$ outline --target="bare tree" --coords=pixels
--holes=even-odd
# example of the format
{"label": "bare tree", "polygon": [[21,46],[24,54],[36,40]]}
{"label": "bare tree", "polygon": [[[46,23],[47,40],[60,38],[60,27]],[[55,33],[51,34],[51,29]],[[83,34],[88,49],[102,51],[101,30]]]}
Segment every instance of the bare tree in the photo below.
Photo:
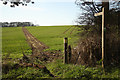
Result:
{"label": "bare tree", "polygon": [[[86,60],[93,62],[97,60],[97,61],[100,60],[101,52],[101,33],[102,29],[101,25],[102,19],[101,19],[102,17],[101,16],[97,17],[94,16],[95,13],[98,13],[102,11],[102,7],[107,7],[108,11],[107,9],[107,14],[104,15],[108,18],[104,18],[107,19],[106,24],[105,22],[106,29],[104,29],[106,34],[106,45],[105,43],[106,47],[106,57],[107,63],[114,64],[118,64],[120,61],[120,57],[119,59],[120,55],[119,53],[120,51],[119,47],[120,43],[120,29],[119,31],[120,26],[118,26],[120,22],[118,21],[120,21],[119,17],[118,17],[120,13],[119,9],[120,11],[118,4],[120,2],[112,1],[111,2],[108,0],[110,2],[88,2],[88,0],[76,0],[76,5],[78,5],[82,11],[83,11],[81,15],[80,14],[76,22],[80,25],[79,28],[83,30],[79,33],[84,37],[84,39],[80,39],[80,42],[81,44],[77,46],[80,46],[79,50],[81,50],[81,56],[82,56],[80,60],[79,58],[79,62],[83,61],[85,63],[86,63],[85,61],[88,61]],[[88,56],[90,56],[90,51],[94,60],[91,59],[89,60]],[[86,50],[82,50],[82,49],[84,46]],[[88,48],[91,46],[92,46],[92,48]],[[86,43],[87,44],[82,44],[82,43]],[[85,26],[80,26],[83,25]],[[88,52],[83,52],[86,51]],[[87,58],[84,58],[85,57]]]}
{"label": "bare tree", "polygon": [[[118,12],[119,9],[117,4],[119,3],[115,1],[111,1],[110,3],[108,2],[103,2],[106,4],[104,4],[101,2],[89,2],[85,0],[76,0],[76,5],[78,5],[82,11],[82,13],[78,18],[76,21],[78,24],[83,25],[87,25],[85,26],[81,26],[82,29],[88,32],[92,31],[93,32],[91,33],[96,32],[98,33],[98,31],[100,35],[101,33],[101,26],[100,28],[101,24],[101,16],[97,17],[94,16],[94,14],[102,11],[102,8],[104,5],[105,7],[107,3],[109,7],[110,6],[109,12],[107,14],[108,18],[109,16],[108,21],[109,25],[113,25],[111,26],[116,25],[118,24],[118,20],[117,16]],[[96,25],[94,26],[91,25]]]}

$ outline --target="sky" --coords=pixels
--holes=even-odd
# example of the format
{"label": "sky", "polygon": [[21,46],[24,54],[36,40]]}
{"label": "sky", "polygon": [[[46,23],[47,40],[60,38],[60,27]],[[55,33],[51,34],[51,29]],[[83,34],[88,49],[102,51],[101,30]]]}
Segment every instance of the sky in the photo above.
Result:
{"label": "sky", "polygon": [[80,11],[79,7],[75,4],[75,0],[34,0],[35,4],[33,4],[29,3],[28,6],[21,6],[17,7],[17,6],[14,8],[9,7],[9,5],[3,5],[1,1],[0,2],[0,22],[18,22],[16,21],[21,22],[33,22],[35,24],[40,24],[38,25],[43,26],[60,25],[76,25],[76,22],[74,22],[78,19],[77,18],[81,11]]}

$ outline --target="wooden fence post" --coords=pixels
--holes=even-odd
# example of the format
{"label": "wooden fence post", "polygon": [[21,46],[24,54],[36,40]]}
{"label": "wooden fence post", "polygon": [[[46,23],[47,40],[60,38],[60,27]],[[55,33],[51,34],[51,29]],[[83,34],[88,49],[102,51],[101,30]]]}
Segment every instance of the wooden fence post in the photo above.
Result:
{"label": "wooden fence post", "polygon": [[68,49],[69,53],[69,57],[68,61],[70,64],[71,60],[71,46],[69,44]]}
{"label": "wooden fence post", "polygon": [[67,54],[68,43],[68,39],[66,38],[64,38],[64,65],[66,63],[67,64],[68,63]]}

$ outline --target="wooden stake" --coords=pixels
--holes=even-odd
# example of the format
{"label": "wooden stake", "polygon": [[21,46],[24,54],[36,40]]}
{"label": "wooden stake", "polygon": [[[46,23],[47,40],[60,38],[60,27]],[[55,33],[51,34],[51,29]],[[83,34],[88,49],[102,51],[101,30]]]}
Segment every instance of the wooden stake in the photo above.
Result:
{"label": "wooden stake", "polygon": [[104,43],[105,45],[105,40],[103,39],[105,38],[104,34],[105,36],[104,31],[105,31],[104,28],[105,27],[104,24],[105,26],[104,21],[104,6],[102,9],[102,14],[103,12],[102,17],[102,66],[104,69],[104,50],[105,46]]}
{"label": "wooden stake", "polygon": [[67,53],[68,43],[68,39],[66,38],[64,38],[64,64],[67,64],[68,63],[67,59],[68,61],[67,57]]}
{"label": "wooden stake", "polygon": [[71,60],[71,46],[69,44],[68,50],[69,48],[68,52],[69,50],[69,59],[68,61],[70,64]]}

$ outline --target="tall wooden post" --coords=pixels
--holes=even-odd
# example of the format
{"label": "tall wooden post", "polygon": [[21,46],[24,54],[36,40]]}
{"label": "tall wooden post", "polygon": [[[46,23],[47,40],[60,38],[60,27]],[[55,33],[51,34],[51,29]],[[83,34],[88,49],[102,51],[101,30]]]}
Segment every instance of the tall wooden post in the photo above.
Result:
{"label": "tall wooden post", "polygon": [[[94,14],[96,15],[94,16],[98,16],[102,15],[102,67],[104,68],[105,57],[106,53],[106,34],[105,36],[106,32],[106,28],[108,23],[107,19],[109,12],[109,2],[102,2],[102,7],[103,5],[102,12]],[[106,0],[108,1],[110,0]]]}
{"label": "tall wooden post", "polygon": [[105,32],[104,34],[105,30],[104,17],[104,10],[105,10],[103,6],[102,10],[102,14],[103,12],[102,17],[102,66],[104,69],[104,60],[105,48]]}
{"label": "tall wooden post", "polygon": [[64,65],[66,63],[67,64],[68,63],[67,54],[68,43],[68,39],[66,38],[64,38]]}
{"label": "tall wooden post", "polygon": [[104,50],[105,46],[105,33],[104,35],[105,27],[105,20],[104,22],[105,18],[105,14],[104,16],[105,8],[103,6],[102,11],[102,12],[94,14],[96,15],[94,16],[98,16],[102,15],[102,66],[104,69],[104,60],[105,48]]}
{"label": "tall wooden post", "polygon": [[[102,26],[105,26],[102,29],[104,29],[104,32],[102,34],[103,37],[102,37],[102,40],[103,42],[102,42],[103,51],[102,52],[103,53],[103,63],[102,63],[102,67],[104,68],[107,63],[107,60],[108,60],[107,58],[109,57],[107,57],[109,54],[107,54],[106,48],[108,47],[106,45],[107,43],[106,43],[106,33],[107,33],[107,30],[106,30],[108,26],[109,23],[108,17],[109,17],[109,0],[106,0],[106,2],[102,2],[102,5],[103,5],[104,9],[102,10],[103,11],[103,15],[102,15],[102,22],[103,22]],[[104,0],[103,0],[104,1]],[[103,52],[104,52],[104,53]]]}

